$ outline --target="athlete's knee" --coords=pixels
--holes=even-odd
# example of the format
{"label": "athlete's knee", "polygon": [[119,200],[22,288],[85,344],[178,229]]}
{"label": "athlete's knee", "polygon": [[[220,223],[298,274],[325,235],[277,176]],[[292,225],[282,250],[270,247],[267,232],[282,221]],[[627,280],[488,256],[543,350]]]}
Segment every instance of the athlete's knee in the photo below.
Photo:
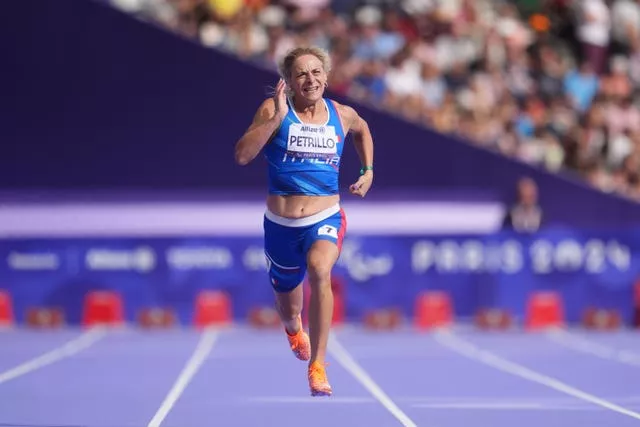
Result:
{"label": "athlete's knee", "polygon": [[307,264],[308,266],[308,274],[310,282],[312,286],[330,286],[331,276],[336,257],[334,248],[326,245],[320,245],[312,249],[309,253]]}
{"label": "athlete's knee", "polygon": [[309,272],[309,279],[312,286],[316,286],[323,285],[327,286],[330,284],[331,276],[331,266],[323,263],[318,263],[317,266],[311,267],[310,265]]}

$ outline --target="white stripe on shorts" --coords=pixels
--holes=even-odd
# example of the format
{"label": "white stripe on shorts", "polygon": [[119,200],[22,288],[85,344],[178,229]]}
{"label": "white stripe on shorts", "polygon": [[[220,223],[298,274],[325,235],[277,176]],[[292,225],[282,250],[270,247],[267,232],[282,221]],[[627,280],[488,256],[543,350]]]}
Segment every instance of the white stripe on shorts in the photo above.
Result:
{"label": "white stripe on shorts", "polygon": [[288,227],[304,227],[313,225],[339,212],[340,210],[340,204],[336,203],[335,205],[317,213],[306,217],[293,219],[282,217],[275,214],[267,209],[265,213],[266,218],[277,224]]}
{"label": "white stripe on shorts", "polygon": [[270,262],[274,265],[281,269],[288,270],[297,270],[301,268],[298,266],[290,267],[284,266],[275,262],[271,256],[265,251],[265,255],[269,261]]}

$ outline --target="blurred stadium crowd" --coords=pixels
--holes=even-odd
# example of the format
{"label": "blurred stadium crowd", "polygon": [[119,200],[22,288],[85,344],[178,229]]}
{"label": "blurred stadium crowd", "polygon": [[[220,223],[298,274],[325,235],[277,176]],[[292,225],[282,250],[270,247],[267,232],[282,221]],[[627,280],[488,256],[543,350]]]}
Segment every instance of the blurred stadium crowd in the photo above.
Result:
{"label": "blurred stadium crowd", "polygon": [[166,27],[210,47],[226,51],[273,69],[280,55],[295,44],[314,44],[325,48],[332,53],[333,66],[329,89],[453,136],[555,172],[562,171],[577,174],[597,188],[640,200],[640,92],[636,88],[640,82],[640,0],[224,0],[106,0],[119,8]]}

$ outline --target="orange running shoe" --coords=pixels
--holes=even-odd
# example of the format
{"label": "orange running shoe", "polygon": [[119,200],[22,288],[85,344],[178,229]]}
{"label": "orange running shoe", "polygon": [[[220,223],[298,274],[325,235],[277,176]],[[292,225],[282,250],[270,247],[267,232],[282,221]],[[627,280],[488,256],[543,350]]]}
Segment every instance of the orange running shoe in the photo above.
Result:
{"label": "orange running shoe", "polygon": [[332,392],[332,389],[328,381],[325,369],[325,365],[317,361],[310,364],[308,372],[309,385],[312,396],[331,396]]}
{"label": "orange running shoe", "polygon": [[285,333],[289,342],[291,350],[298,359],[306,361],[310,359],[311,349],[309,337],[302,327],[295,335],[290,335],[285,328]]}

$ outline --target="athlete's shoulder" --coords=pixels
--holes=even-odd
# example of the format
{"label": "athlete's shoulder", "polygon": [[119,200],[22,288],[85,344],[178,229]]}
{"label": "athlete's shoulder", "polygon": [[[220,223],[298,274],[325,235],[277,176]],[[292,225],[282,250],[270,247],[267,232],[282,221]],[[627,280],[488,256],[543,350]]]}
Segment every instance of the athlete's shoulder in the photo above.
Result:
{"label": "athlete's shoulder", "polygon": [[361,128],[363,120],[355,109],[349,105],[343,104],[331,99],[332,100],[328,100],[333,103],[340,116],[345,128],[345,133],[348,133],[350,131],[358,132]]}

